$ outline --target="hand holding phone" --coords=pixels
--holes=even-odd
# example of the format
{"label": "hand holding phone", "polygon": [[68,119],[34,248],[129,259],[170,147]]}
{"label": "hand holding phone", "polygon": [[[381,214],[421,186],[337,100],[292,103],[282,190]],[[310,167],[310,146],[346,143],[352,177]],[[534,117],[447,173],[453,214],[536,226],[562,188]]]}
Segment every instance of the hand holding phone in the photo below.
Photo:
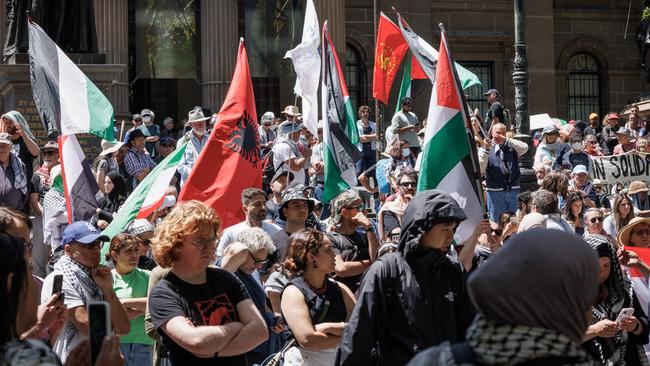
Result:
{"label": "hand holding phone", "polygon": [[51,295],[52,294],[53,295],[60,294],[60,298],[62,303],[66,302],[65,301],[65,295],[62,291],[63,276],[62,274],[58,274],[54,276]]}
{"label": "hand holding phone", "polygon": [[91,359],[91,365],[95,365],[98,356],[101,350],[104,338],[112,333],[111,327],[110,310],[110,306],[108,302],[103,301],[99,302],[94,302],[89,304],[87,308],[88,313]]}
{"label": "hand holding phone", "polygon": [[623,308],[619,313],[616,320],[616,323],[620,325],[623,320],[625,320],[633,315],[634,311],[634,309],[632,308]]}

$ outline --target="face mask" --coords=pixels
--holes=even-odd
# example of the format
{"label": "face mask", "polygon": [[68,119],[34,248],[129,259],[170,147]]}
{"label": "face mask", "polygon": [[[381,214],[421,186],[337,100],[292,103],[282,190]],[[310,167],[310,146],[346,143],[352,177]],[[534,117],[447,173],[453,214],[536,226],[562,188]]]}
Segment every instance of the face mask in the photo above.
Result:
{"label": "face mask", "polygon": [[405,158],[409,156],[411,152],[409,148],[404,148],[406,149],[402,149],[402,157]]}
{"label": "face mask", "polygon": [[578,142],[572,144],[572,149],[577,152],[580,152],[582,149],[582,144]]}

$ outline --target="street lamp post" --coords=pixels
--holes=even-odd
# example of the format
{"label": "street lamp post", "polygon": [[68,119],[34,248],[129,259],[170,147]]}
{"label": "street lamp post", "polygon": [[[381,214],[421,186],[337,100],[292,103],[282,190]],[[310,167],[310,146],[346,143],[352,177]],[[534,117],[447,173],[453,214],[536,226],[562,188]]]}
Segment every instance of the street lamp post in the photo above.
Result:
{"label": "street lamp post", "polygon": [[530,148],[524,156],[520,157],[519,162],[521,173],[521,178],[520,183],[523,191],[534,186],[535,180],[534,172],[532,168],[534,158],[534,150],[530,133],[530,125],[528,105],[528,83],[529,79],[528,68],[528,61],[526,53],[524,0],[514,0],[515,43],[515,56],[513,62],[513,82],[515,89],[515,117],[516,139],[526,142]]}

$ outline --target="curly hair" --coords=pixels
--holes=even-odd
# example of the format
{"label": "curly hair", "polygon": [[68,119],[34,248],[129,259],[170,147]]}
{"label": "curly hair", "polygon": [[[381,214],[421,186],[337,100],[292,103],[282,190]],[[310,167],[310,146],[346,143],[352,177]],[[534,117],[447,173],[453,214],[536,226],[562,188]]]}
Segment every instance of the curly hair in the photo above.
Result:
{"label": "curly hair", "polygon": [[152,241],[152,249],[155,261],[163,268],[169,268],[179,259],[178,254],[176,249],[182,245],[184,238],[190,235],[210,229],[216,234],[220,228],[221,221],[213,209],[200,202],[195,200],[180,203],[175,207],[155,229]]}
{"label": "curly hair", "polygon": [[294,274],[300,274],[306,270],[308,261],[307,254],[317,255],[318,251],[324,243],[325,234],[319,231],[312,229],[301,229],[290,236],[288,243],[288,251],[285,259],[283,263],[283,267],[290,272]]}
{"label": "curly hair", "polygon": [[270,236],[264,230],[260,228],[255,227],[248,230],[243,231],[237,235],[236,240],[237,241],[243,244],[253,253],[258,251],[262,249],[266,249],[269,255],[275,252],[276,248]]}
{"label": "curly hair", "polygon": [[111,240],[109,249],[105,255],[106,261],[110,261],[114,262],[113,258],[110,253],[114,252],[119,253],[123,249],[135,246],[137,250],[142,240],[136,236],[126,233],[120,233],[115,236]]}

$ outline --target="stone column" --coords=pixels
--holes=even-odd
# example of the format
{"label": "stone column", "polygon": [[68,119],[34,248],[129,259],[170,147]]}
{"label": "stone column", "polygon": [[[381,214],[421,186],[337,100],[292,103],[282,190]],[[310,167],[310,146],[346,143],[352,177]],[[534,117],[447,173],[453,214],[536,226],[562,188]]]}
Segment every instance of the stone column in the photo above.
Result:
{"label": "stone column", "polygon": [[129,117],[129,101],[128,96],[129,92],[128,75],[128,0],[94,0],[94,5],[98,50],[99,54],[105,54],[107,64],[118,65],[123,66],[123,71],[118,79],[113,81],[109,88],[103,90],[107,95],[113,104],[115,115],[118,120]]}
{"label": "stone column", "polygon": [[328,22],[328,27],[329,33],[343,67],[345,67],[346,35],[346,30],[345,23],[346,19],[345,12],[345,0],[316,0],[315,5],[319,21],[322,24],[326,19]]}
{"label": "stone column", "polygon": [[202,106],[216,112],[220,109],[228,89],[235,66],[239,40],[238,27],[238,0],[202,0],[201,5],[201,57],[202,79]]}

